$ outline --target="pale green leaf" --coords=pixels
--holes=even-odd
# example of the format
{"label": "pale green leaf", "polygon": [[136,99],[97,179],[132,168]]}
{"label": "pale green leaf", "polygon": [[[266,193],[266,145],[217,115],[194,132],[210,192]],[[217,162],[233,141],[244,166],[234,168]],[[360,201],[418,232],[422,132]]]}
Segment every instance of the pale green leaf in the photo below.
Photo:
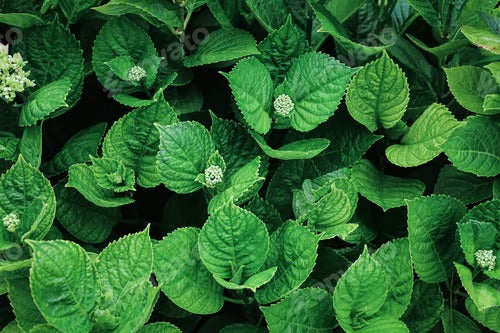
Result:
{"label": "pale green leaf", "polygon": [[277,271],[277,267],[273,267],[266,270],[257,273],[248,278],[246,281],[240,284],[225,280],[221,278],[214,274],[214,279],[226,289],[236,290],[249,289],[254,292],[259,287],[269,282]]}
{"label": "pale green leaf", "polygon": [[155,322],[146,325],[141,328],[136,332],[139,333],[182,333],[182,332],[179,328],[172,324],[165,322]]}
{"label": "pale green leaf", "polygon": [[455,266],[463,286],[474,303],[480,311],[490,308],[500,306],[500,291],[496,288],[485,283],[479,283],[473,282],[473,274],[468,267],[455,263]]}
{"label": "pale green leaf", "polygon": [[104,158],[96,158],[92,157],[92,169],[96,183],[101,187],[108,190],[112,190],[117,193],[135,190],[135,176],[133,170],[127,167],[119,160]]}
{"label": "pale green leaf", "polygon": [[31,293],[29,281],[27,278],[13,278],[7,280],[8,286],[8,296],[14,313],[16,317],[16,321],[19,327],[24,331],[30,331],[30,329],[39,324],[45,324],[46,321],[38,309],[33,300]]}
{"label": "pale green leaf", "polygon": [[482,311],[480,311],[471,299],[467,298],[465,302],[465,305],[468,312],[474,319],[484,326],[496,332],[500,331],[500,321],[497,319],[500,318],[500,307],[488,308]]}
{"label": "pale green leaf", "polygon": [[461,28],[462,32],[468,40],[477,46],[498,55],[500,54],[500,38],[497,33],[484,29],[479,28],[472,26],[466,25]]}
{"label": "pale green leaf", "polygon": [[37,26],[45,24],[44,20],[37,16],[32,14],[26,13],[0,13],[0,22],[5,24],[11,26],[22,28],[29,28],[33,26]]}

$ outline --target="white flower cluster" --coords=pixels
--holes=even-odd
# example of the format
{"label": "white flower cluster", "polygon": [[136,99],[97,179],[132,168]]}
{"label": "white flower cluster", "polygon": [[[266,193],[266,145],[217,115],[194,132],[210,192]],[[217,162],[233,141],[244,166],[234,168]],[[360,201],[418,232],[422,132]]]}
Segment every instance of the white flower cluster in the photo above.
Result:
{"label": "white flower cluster", "polygon": [[274,107],[275,111],[278,115],[286,117],[290,115],[294,108],[294,104],[292,100],[289,96],[285,94],[281,94],[275,99],[274,103]]}
{"label": "white flower cluster", "polygon": [[141,67],[136,65],[130,69],[127,75],[129,80],[135,82],[139,82],[146,77],[147,74],[144,68]]}
{"label": "white flower cluster", "polygon": [[4,227],[5,225],[7,231],[13,233],[18,229],[20,222],[19,216],[14,212],[12,212],[4,217],[2,221],[3,221]]}
{"label": "white flower cluster", "polygon": [[30,72],[23,71],[23,68],[27,62],[22,60],[22,56],[18,53],[11,55],[8,54],[8,45],[4,45],[0,43],[0,97],[8,102],[12,102],[15,98],[17,92],[22,92],[27,87],[31,87],[35,85],[35,83],[28,79]]}
{"label": "white flower cluster", "polygon": [[207,184],[209,187],[213,187],[218,184],[222,182],[223,178],[223,171],[221,167],[217,165],[212,165],[208,167],[207,167],[204,172],[206,185]]}
{"label": "white flower cluster", "polygon": [[486,269],[491,271],[495,269],[496,261],[496,257],[493,253],[493,250],[479,250],[475,252],[475,258],[478,265],[481,269]]}

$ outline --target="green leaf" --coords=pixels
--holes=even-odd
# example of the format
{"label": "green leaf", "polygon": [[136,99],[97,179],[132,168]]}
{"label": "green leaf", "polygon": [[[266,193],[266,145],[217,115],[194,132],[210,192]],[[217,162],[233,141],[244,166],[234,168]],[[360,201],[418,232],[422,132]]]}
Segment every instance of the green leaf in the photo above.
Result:
{"label": "green leaf", "polygon": [[476,221],[487,222],[496,225],[500,219],[500,200],[495,199],[480,204],[470,209],[460,222],[460,223],[464,223]]}
{"label": "green leaf", "polygon": [[407,0],[411,5],[417,12],[431,27],[435,27],[439,29],[441,28],[441,22],[438,16],[438,12],[434,8],[430,0]]}
{"label": "green leaf", "polygon": [[270,244],[268,256],[263,266],[262,270],[277,266],[278,270],[270,282],[258,289],[255,295],[257,300],[261,304],[265,304],[273,302],[287,295],[291,292],[295,290],[305,281],[312,271],[316,260],[319,237],[314,235],[304,227],[294,222],[287,222],[272,234],[270,238]]}
{"label": "green leaf", "polygon": [[404,313],[410,303],[413,287],[413,270],[408,239],[404,238],[400,239],[396,239],[383,245],[373,254],[372,259],[379,263],[386,274],[389,288],[388,289],[387,299],[378,312],[382,316],[389,316],[395,318],[400,318]]}
{"label": "green leaf", "polygon": [[97,124],[82,130],[69,139],[64,145],[62,149],[58,152],[52,160],[42,165],[42,171],[49,177],[55,176],[69,169],[72,164],[83,163],[90,161],[90,156],[97,156],[97,150],[101,142],[106,127],[106,123],[99,123]]}
{"label": "green leaf", "polygon": [[[22,222],[16,233],[20,237],[39,240],[45,236],[51,227],[55,215],[56,205],[55,196],[50,183],[39,171],[29,164],[28,164],[21,155],[18,160],[0,179],[0,216],[3,217],[11,213],[16,213]],[[6,231],[5,227],[2,222],[0,226],[0,239],[5,239]]]}
{"label": "green leaf", "polygon": [[138,15],[150,23],[156,26],[166,25],[171,28],[179,27],[182,26],[182,22],[180,18],[180,11],[177,6],[169,2],[165,2],[158,0],[113,0],[98,7],[94,7],[93,9],[105,15],[119,16],[127,14],[134,14]]}
{"label": "green leaf", "polygon": [[211,273],[207,270],[201,261],[198,254],[198,245],[199,229],[195,228],[181,228],[169,234],[154,247],[154,268],[155,276],[162,285],[162,290],[173,303],[182,308],[190,312],[198,314],[209,314],[217,312],[222,308],[224,302],[222,297],[223,289],[213,278]]}
{"label": "green leaf", "polygon": [[485,114],[490,115],[495,115],[499,113],[500,113],[500,94],[489,94],[485,96],[483,104],[483,109]]}
{"label": "green leaf", "polygon": [[273,31],[261,42],[257,46],[261,54],[256,57],[266,66],[266,67],[275,83],[282,82],[295,59],[309,50],[308,44],[305,38],[304,33],[294,26],[290,15],[284,25],[278,29]]}
{"label": "green leaf", "polygon": [[413,263],[416,271],[422,281],[429,283],[438,283],[446,280],[453,270],[453,260],[458,256],[458,244],[454,238],[449,235],[455,235],[456,229],[456,222],[460,220],[466,213],[465,205],[456,199],[442,195],[434,195],[427,197],[423,197],[413,200],[407,202],[408,212],[408,235]]}
{"label": "green leaf", "polygon": [[19,327],[24,331],[30,331],[30,329],[39,324],[45,324],[46,321],[38,309],[33,300],[30,287],[29,280],[23,277],[24,278],[15,278],[7,280],[8,286],[8,297],[14,313],[16,317],[16,321]]}
{"label": "green leaf", "polygon": [[496,307],[500,307],[500,291],[496,288],[485,283],[477,283],[473,282],[473,273],[467,267],[457,263],[454,264],[456,268],[462,284],[470,297],[479,310],[482,311],[489,308]]}
{"label": "green leaf", "polygon": [[235,275],[236,271],[243,267],[242,274],[243,278],[245,279],[257,273],[266,259],[269,246],[269,238],[267,230],[263,222],[251,213],[232,204],[228,204],[223,207],[210,216],[200,232],[199,245],[200,258],[209,271],[221,278],[226,279],[232,279]]}
{"label": "green leaf", "polygon": [[119,160],[103,158],[92,158],[92,169],[97,184],[101,187],[108,190],[112,190],[117,193],[135,190],[135,176],[133,170],[127,167]]}
{"label": "green leaf", "polygon": [[390,162],[401,167],[412,167],[421,165],[431,160],[439,155],[442,151],[441,145],[450,137],[452,130],[458,127],[459,123],[445,106],[435,103],[428,107],[412,125],[406,134],[404,135],[399,144],[389,146],[386,150],[386,155]]}
{"label": "green leaf", "polygon": [[444,301],[442,293],[438,284],[427,284],[418,279],[414,285],[410,303],[403,316],[402,319],[405,323],[411,332],[428,332],[434,327],[441,317],[444,310]]}
{"label": "green leaf", "polygon": [[100,31],[95,40],[92,55],[92,60],[93,68],[101,84],[108,90],[114,94],[119,93],[126,94],[137,90],[137,88],[116,76],[106,63],[115,58],[121,56],[128,56],[133,60],[135,64],[144,68],[148,73],[146,81],[146,86],[151,86],[156,76],[156,71],[153,73],[149,72],[145,65],[155,62],[154,60],[158,58],[153,42],[147,33],[125,16],[110,19]]}
{"label": "green leaf", "polygon": [[260,61],[253,57],[242,60],[234,67],[230,73],[222,73],[228,80],[235,100],[246,122],[258,133],[265,134],[271,129],[271,117],[268,115],[271,108],[272,97],[274,88],[271,76],[265,66]]}
{"label": "green leaf", "polygon": [[182,333],[182,332],[179,328],[172,324],[165,322],[155,322],[144,326],[137,331],[137,333]]}
{"label": "green leaf", "polygon": [[[257,273],[248,278],[246,281],[240,284],[229,281],[227,281],[216,275],[214,275],[214,279],[226,289],[235,290],[249,289],[255,292],[257,288],[269,282],[277,271],[277,267],[273,267],[266,270]],[[242,265],[239,271],[242,271]]]}
{"label": "green leaf", "polygon": [[44,20],[37,16],[32,14],[26,13],[0,13],[0,22],[10,26],[13,26],[21,28],[29,28],[33,26],[37,26],[45,24]]}
{"label": "green leaf", "polygon": [[470,42],[483,49],[485,49],[495,54],[500,55],[500,50],[499,46],[500,44],[500,39],[497,33],[484,29],[479,28],[472,26],[466,25],[461,27],[461,31]]}
{"label": "green leaf", "polygon": [[353,118],[368,128],[372,132],[380,128],[389,128],[393,127],[400,121],[404,114],[409,101],[409,88],[406,76],[400,68],[392,60],[384,51],[381,57],[376,60],[365,65],[354,77],[349,85],[346,97],[346,102],[349,112]]}
{"label": "green leaf", "polygon": [[335,326],[335,318],[332,309],[332,301],[330,295],[324,290],[317,288],[306,288],[294,292],[279,302],[267,307],[259,307],[264,314],[270,332],[331,332]]}
{"label": "green leaf", "polygon": [[442,146],[445,153],[456,168],[461,171],[473,173],[478,176],[497,176],[500,172],[500,133],[498,124],[492,119],[480,116],[476,116],[467,119],[464,125],[454,130],[448,139]]}
{"label": "green leaf", "polygon": [[4,159],[8,161],[15,161],[17,158],[20,140],[16,137],[10,133],[1,133],[0,136],[0,159]]}
{"label": "green leaf", "polygon": [[251,34],[244,30],[228,28],[222,28],[211,33],[198,47],[195,52],[188,57],[184,59],[184,65],[189,68],[199,66],[237,59],[246,56],[258,54],[260,53],[257,49],[255,40]]}
{"label": "green leaf", "polygon": [[323,53],[307,53],[297,58],[293,63],[285,78],[284,82],[276,89],[275,96],[282,94],[288,95],[294,104],[294,108],[291,112],[289,117],[291,126],[301,132],[306,132],[312,130],[332,116],[339,105],[351,77],[357,70],[346,66],[335,59]]}
{"label": "green leaf", "polygon": [[498,319],[500,315],[500,307],[488,308],[482,311],[480,311],[471,299],[467,298],[465,302],[466,309],[471,316],[482,325],[494,331],[500,331],[500,323]]}
{"label": "green leaf", "polygon": [[44,119],[54,112],[63,107],[68,107],[66,100],[71,88],[71,81],[67,78],[63,78],[63,79],[52,82],[42,87],[30,95],[22,107],[19,122],[19,126],[29,126],[34,125],[39,121]]}
{"label": "green leaf", "polygon": [[134,199],[127,196],[116,196],[114,192],[103,188],[98,185],[95,179],[91,166],[84,164],[73,164],[69,170],[69,178],[66,187],[74,188],[84,196],[89,201],[100,207],[117,207],[135,202]]}
{"label": "green leaf", "polygon": [[333,304],[339,325],[347,332],[351,332],[362,327],[364,320],[369,318],[376,314],[385,303],[388,293],[388,280],[384,271],[380,265],[370,257],[366,248],[361,255],[349,268],[341,277],[336,286],[333,296]]}
{"label": "green leaf", "polygon": [[397,319],[389,317],[377,317],[367,321],[367,325],[356,331],[356,332],[361,333],[382,333],[386,332],[403,333],[409,333],[409,331],[405,324],[401,321]]}
{"label": "green leaf", "polygon": [[421,196],[425,190],[425,184],[418,180],[414,179],[394,177],[382,174],[372,163],[365,159],[362,159],[354,164],[352,168],[353,178],[355,184],[360,194],[383,209],[385,211],[392,208],[400,207],[405,205],[405,200],[409,200],[417,198]]}
{"label": "green leaf", "polygon": [[488,114],[483,108],[484,99],[486,95],[495,93],[499,91],[498,86],[493,77],[487,70],[478,67],[470,66],[458,66],[460,67],[444,68],[446,74],[449,87],[454,96],[461,106],[472,112],[480,114]]}
{"label": "green leaf", "polygon": [[332,239],[336,237],[338,237],[344,240],[346,238],[359,227],[359,225],[354,223],[345,223],[347,224],[343,224],[331,227],[326,228],[326,229],[321,235],[320,241],[321,240]]}
{"label": "green leaf", "polygon": [[329,146],[330,142],[328,139],[321,138],[307,139],[301,140],[286,144],[279,148],[275,149],[270,147],[262,136],[254,132],[249,132],[264,153],[269,157],[282,160],[290,160],[309,159],[313,158],[322,152]]}
{"label": "green leaf", "polygon": [[73,236],[79,240],[86,243],[97,244],[103,242],[109,235],[114,227],[118,222],[120,218],[120,213],[118,209],[114,208],[109,208],[99,207],[86,200],[79,192],[74,189],[64,187],[63,183],[59,183],[54,189],[57,197],[57,204],[56,217],[60,224]]}
{"label": "green leaf", "polygon": [[460,243],[466,259],[469,264],[475,266],[475,257],[474,255],[477,250],[488,250],[493,248],[496,242],[498,231],[494,224],[476,221],[471,221],[464,223],[459,223],[458,228],[460,239]]}
{"label": "green leaf", "polygon": [[442,317],[442,325],[444,329],[444,333],[480,333],[481,331],[474,322],[468,317],[457,311],[453,309],[446,308]]}
{"label": "green leaf", "polygon": [[136,176],[138,185],[145,187],[154,187],[160,184],[160,177],[157,169],[156,158],[160,141],[160,136],[153,124],[168,125],[175,123],[178,121],[176,116],[172,109],[164,99],[153,104],[139,108],[130,112],[113,124],[106,136],[103,143],[103,157],[122,161],[125,166],[132,169]]}
{"label": "green leaf", "polygon": [[[106,63],[113,73],[118,76],[122,80],[129,81],[128,74],[131,68],[135,66],[135,63],[131,56],[125,55],[127,56],[119,56],[112,59]],[[136,85],[140,85],[136,82],[131,82],[129,83]]]}
{"label": "green leaf", "polygon": [[19,153],[25,158],[27,162],[33,166],[38,169],[40,166],[42,158],[42,124],[24,128],[22,138],[19,147]]}
{"label": "green leaf", "polygon": [[[71,88],[64,101],[67,107],[61,108],[50,114],[50,117],[55,117],[63,113],[73,107],[79,99],[83,88],[84,62],[81,49],[79,43],[69,30],[65,29],[59,24],[52,24],[41,27],[34,27],[23,31],[23,37],[20,43],[16,46],[22,54],[24,60],[27,61],[30,72],[30,78],[34,80],[38,87],[43,87],[55,81],[62,80],[70,80]],[[67,84],[61,82],[57,93],[62,95],[64,90],[67,89]],[[43,95],[49,94],[45,89]],[[63,103],[55,103],[55,105]]]}
{"label": "green leaf", "polygon": [[456,198],[467,204],[473,204],[484,200],[492,196],[492,191],[493,183],[491,179],[476,176],[472,174],[459,171],[452,165],[445,165],[441,170],[437,181],[434,187],[434,193],[439,194],[445,194]]}
{"label": "green leaf", "polygon": [[30,284],[34,301],[37,306],[49,323],[63,332],[85,333],[91,331],[92,325],[89,315],[97,304],[97,288],[96,273],[90,258],[84,250],[77,244],[65,241],[41,241],[29,243],[34,252],[34,260],[30,275]]}
{"label": "green leaf", "polygon": [[247,5],[255,16],[259,23],[269,32],[279,28],[283,24],[287,18],[288,12],[283,1],[284,0],[279,0],[270,2],[263,0],[245,0],[246,5]]}
{"label": "green leaf", "polygon": [[215,152],[215,147],[209,132],[204,126],[196,122],[181,122],[165,126],[157,124],[156,125],[160,133],[160,140],[159,151],[157,157],[157,165],[160,178],[167,188],[178,193],[191,193],[201,188],[202,184],[195,181],[196,177],[206,169],[208,160]]}

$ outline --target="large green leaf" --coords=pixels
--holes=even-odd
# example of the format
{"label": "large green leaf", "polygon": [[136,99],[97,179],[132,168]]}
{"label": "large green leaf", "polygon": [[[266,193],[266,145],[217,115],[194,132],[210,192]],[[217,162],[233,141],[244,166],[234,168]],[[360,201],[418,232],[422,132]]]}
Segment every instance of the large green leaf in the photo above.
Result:
{"label": "large green leaf", "polygon": [[29,242],[34,252],[34,260],[30,275],[30,284],[34,301],[37,306],[49,323],[63,332],[85,333],[91,331],[92,325],[90,315],[96,305],[98,299],[96,273],[93,265],[89,256],[81,247],[74,243],[65,241],[38,241],[40,242]]}
{"label": "large green leaf", "polygon": [[364,321],[376,314],[385,303],[388,293],[388,282],[387,275],[379,264],[371,258],[366,247],[361,256],[349,268],[341,277],[336,286],[333,296],[333,304],[338,322],[345,331],[351,332],[364,326]]}
{"label": "large green leaf", "polygon": [[372,132],[379,128],[392,128],[400,121],[404,114],[409,101],[409,86],[405,75],[398,65],[397,66],[385,51],[378,59],[365,65],[354,77],[349,85],[346,97],[346,102],[349,112],[353,118],[368,128]]}
{"label": "large green leaf", "polygon": [[414,167],[426,163],[439,155],[442,151],[441,145],[448,139],[453,129],[457,127],[459,123],[445,106],[435,103],[426,109],[405,134],[399,144],[389,146],[386,150],[387,157],[393,164],[404,167]]}
{"label": "large green leaf", "polygon": [[273,302],[285,296],[299,287],[307,278],[312,271],[316,260],[319,237],[313,235],[310,231],[294,222],[288,222],[283,225],[271,235],[269,253],[263,267],[264,270],[275,266],[279,267],[272,280],[262,287],[258,289],[255,295],[260,304],[265,304]]}
{"label": "large green leaf", "polygon": [[162,285],[162,290],[173,303],[180,307],[193,313],[202,314],[209,314],[217,312],[221,309],[224,301],[222,297],[223,289],[213,278],[211,273],[204,266],[199,257],[198,247],[199,229],[193,228],[181,228],[169,234],[154,247],[154,268],[155,276]]}
{"label": "large green leaf", "polygon": [[201,188],[203,185],[195,180],[197,176],[205,170],[209,159],[215,152],[215,147],[209,132],[204,126],[196,122],[181,122],[165,126],[157,124],[156,125],[160,133],[160,140],[159,151],[157,157],[157,165],[160,178],[167,188],[178,193],[191,193]]}
{"label": "large green leaf", "polygon": [[474,303],[481,312],[486,309],[500,306],[500,290],[488,284],[484,283],[477,283],[473,281],[473,274],[470,269],[463,265],[456,263],[455,262],[455,266],[463,286]]}
{"label": "large green leaf", "polygon": [[458,256],[458,245],[454,237],[456,230],[456,223],[465,215],[466,211],[465,205],[456,199],[443,195],[435,195],[428,197],[423,197],[416,199],[407,202],[408,210],[408,235],[413,263],[416,271],[422,281],[429,283],[438,283],[446,280],[453,270],[453,260]]}
{"label": "large green leaf", "polygon": [[8,296],[14,313],[16,317],[16,321],[19,327],[24,331],[30,331],[30,329],[39,324],[45,324],[46,321],[35,304],[32,297],[29,281],[26,277],[21,278],[13,278],[7,280],[8,286]]}
{"label": "large green leaf", "polygon": [[266,259],[269,246],[269,238],[267,230],[263,222],[250,212],[240,208],[231,203],[216,211],[204,225],[200,233],[199,244],[199,251],[201,260],[210,272],[224,279],[234,279],[237,271],[243,266],[240,278],[246,279],[258,272]]}
{"label": "large green leaf", "polygon": [[42,166],[42,171],[49,177],[57,175],[69,169],[70,166],[77,163],[82,163],[90,161],[90,155],[97,156],[97,151],[102,139],[106,127],[106,123],[99,123],[97,124],[82,130],[69,139],[64,145],[62,149],[57,153],[53,159],[43,165]]}
{"label": "large green leaf", "polygon": [[373,164],[367,160],[363,159],[354,164],[352,168],[353,180],[360,194],[383,209],[385,211],[392,208],[400,207],[405,205],[405,200],[415,199],[421,196],[425,190],[425,186],[421,181],[414,179],[402,178],[385,175],[375,168]]}
{"label": "large green leaf", "polygon": [[246,31],[238,29],[228,28],[222,28],[211,33],[206,37],[191,56],[184,59],[184,65],[187,67],[193,67],[237,59],[246,56],[257,54],[260,54],[256,46],[256,42],[252,35]]}
{"label": "large green leaf", "polygon": [[271,128],[271,118],[269,114],[271,107],[272,98],[274,87],[270,74],[264,65],[260,61],[253,57],[240,61],[229,74],[222,73],[228,80],[235,100],[238,105],[245,120],[255,131],[262,134],[266,134]]}
{"label": "large green leaf", "polygon": [[461,171],[472,173],[476,175],[489,177],[498,175],[500,172],[500,134],[499,125],[492,119],[481,116],[476,116],[467,119],[464,125],[454,130],[446,142],[442,146],[445,153],[456,168]]}
{"label": "large green leaf", "polygon": [[402,319],[406,324],[411,332],[428,332],[434,327],[441,317],[444,309],[444,302],[443,295],[438,284],[427,284],[418,279],[414,286],[411,301]]}
{"label": "large green leaf", "polygon": [[346,66],[337,60],[323,53],[307,53],[297,58],[293,63],[285,78],[284,82],[276,89],[275,96],[282,94],[288,95],[292,100],[294,107],[289,116],[291,126],[297,130],[302,132],[306,132],[315,128],[321,123],[325,122],[336,110],[345,92],[348,83],[351,77],[357,70]]}
{"label": "large green leaf", "polygon": [[484,326],[494,331],[500,331],[500,322],[498,319],[500,316],[500,307],[488,308],[483,311],[480,311],[471,299],[467,298],[465,302],[465,305],[468,312],[474,319]]}
{"label": "large green leaf", "polygon": [[500,54],[500,38],[497,33],[488,30],[466,25],[461,28],[462,33],[464,34],[467,39],[477,46],[498,55]]}
{"label": "large green leaf", "polygon": [[[52,225],[55,214],[56,206],[56,202],[54,193],[50,183],[39,171],[29,164],[28,164],[21,155],[18,160],[0,179],[0,216],[4,217],[9,214],[13,213],[17,214],[21,222],[16,232],[19,238],[35,239],[38,240],[43,238],[47,233]],[[0,226],[0,239],[5,240],[12,239],[3,223]]]}
{"label": "large green leaf", "polygon": [[330,295],[324,290],[317,288],[308,288],[295,291],[279,302],[267,307],[260,307],[265,317],[270,332],[302,332],[306,333],[321,332],[327,333],[332,331],[335,326],[335,319],[332,307],[332,301]]}
{"label": "large green leaf", "polygon": [[137,333],[182,333],[182,331],[174,325],[166,322],[155,322],[144,326],[137,331]]}

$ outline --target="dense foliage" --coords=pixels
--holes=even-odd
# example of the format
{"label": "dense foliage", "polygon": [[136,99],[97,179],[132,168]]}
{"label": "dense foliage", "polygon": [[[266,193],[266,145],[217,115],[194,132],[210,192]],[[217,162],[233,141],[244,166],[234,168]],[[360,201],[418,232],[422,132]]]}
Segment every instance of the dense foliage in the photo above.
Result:
{"label": "dense foliage", "polygon": [[1,333],[172,332],[236,333],[379,332],[500,332],[500,122],[500,10],[493,0],[0,0],[0,267],[0,329]]}

